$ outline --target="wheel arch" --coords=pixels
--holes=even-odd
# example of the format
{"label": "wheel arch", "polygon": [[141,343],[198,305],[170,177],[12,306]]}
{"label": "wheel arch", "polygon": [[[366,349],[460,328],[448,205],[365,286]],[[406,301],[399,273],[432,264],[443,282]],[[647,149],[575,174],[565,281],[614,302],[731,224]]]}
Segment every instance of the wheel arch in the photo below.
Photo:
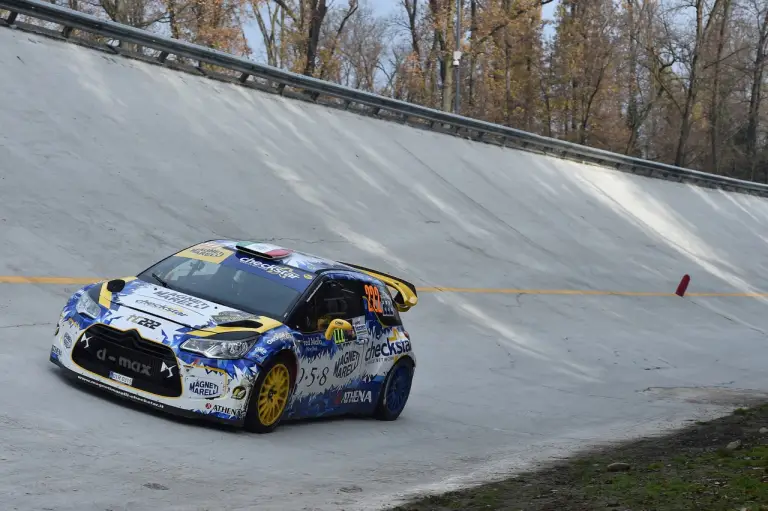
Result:
{"label": "wheel arch", "polygon": [[383,380],[377,390],[377,399],[382,399],[386,384],[390,376],[397,365],[403,362],[410,363],[413,373],[415,374],[416,363],[414,357],[412,357],[410,353],[403,355],[393,362],[390,368],[386,372]]}
{"label": "wheel arch", "polygon": [[[410,365],[411,382],[415,373],[415,360],[409,353],[397,359],[392,366],[387,372],[386,376],[379,387],[373,410],[373,416],[381,420],[394,420],[400,415],[406,403],[394,414],[386,409],[385,403],[387,387],[393,375],[396,368],[405,365]],[[408,396],[405,397],[407,403]],[[410,389],[407,394],[410,395]]]}
{"label": "wheel arch", "polygon": [[415,370],[416,364],[417,366],[415,358],[412,354],[413,353],[408,353],[404,355],[403,355],[394,363],[393,364],[391,369],[390,367],[390,371],[394,368],[395,364],[401,360],[405,359],[409,361]]}
{"label": "wheel arch", "polygon": [[293,384],[290,392],[293,393],[296,383],[299,365],[298,357],[294,350],[287,347],[284,347],[273,354],[267,359],[263,365],[266,365],[280,358],[286,359],[289,363],[288,368],[292,378]]}
{"label": "wheel arch", "polygon": [[[246,422],[245,427],[251,431],[264,432],[272,431],[282,419],[278,417],[277,421],[265,429],[261,426],[257,427],[253,424],[249,425],[249,421],[254,421],[252,414],[259,412],[251,409],[254,404],[257,397],[258,386],[263,383],[269,370],[278,362],[286,363],[290,378],[293,380],[293,385],[289,387],[288,397],[289,401],[296,388],[296,377],[298,369],[298,361],[297,354],[289,347],[283,347],[266,358],[263,362],[259,364],[259,372],[254,381],[253,389],[250,394],[246,408]],[[290,403],[286,403],[282,413],[284,414],[288,408]]]}

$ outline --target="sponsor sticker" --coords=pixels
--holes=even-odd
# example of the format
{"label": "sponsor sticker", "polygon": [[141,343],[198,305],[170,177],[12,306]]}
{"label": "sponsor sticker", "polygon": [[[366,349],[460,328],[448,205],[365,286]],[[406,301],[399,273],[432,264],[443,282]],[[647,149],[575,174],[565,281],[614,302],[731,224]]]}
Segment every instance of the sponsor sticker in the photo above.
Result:
{"label": "sponsor sticker", "polygon": [[381,295],[382,315],[384,316],[391,317],[395,315],[395,311],[394,309],[393,302],[385,291],[379,287]]}
{"label": "sponsor sticker", "polygon": [[51,358],[58,359],[62,354],[61,350],[56,346],[54,344],[51,349],[51,355],[50,353]]}
{"label": "sponsor sticker", "polygon": [[266,340],[266,344],[271,345],[275,342],[280,341],[290,342],[294,341],[294,337],[288,332],[283,331],[278,333],[271,337]]}
{"label": "sponsor sticker", "polygon": [[241,257],[239,259],[242,263],[262,270],[266,272],[280,277],[284,279],[297,279],[301,276],[293,269],[283,265],[271,264],[252,257]]}
{"label": "sponsor sticker", "polygon": [[151,365],[145,364],[125,356],[116,357],[107,353],[107,348],[101,348],[96,353],[97,358],[102,361],[110,360],[110,362],[117,363],[120,367],[128,369],[136,373],[151,377]]}
{"label": "sponsor sticker", "polygon": [[110,371],[109,376],[112,379],[121,383],[128,385],[132,385],[133,378],[123,375],[113,371]]}
{"label": "sponsor sticker", "polygon": [[127,317],[126,321],[142,326],[146,327],[153,330],[162,324],[160,322],[138,315],[132,314]]}
{"label": "sponsor sticker", "polygon": [[188,295],[168,290],[156,290],[154,293],[155,296],[162,298],[167,301],[186,307],[199,310],[204,310],[210,307],[210,305],[204,301]]}
{"label": "sponsor sticker", "polygon": [[386,340],[373,344],[365,350],[365,361],[368,363],[375,363],[383,361],[400,354],[410,352],[412,349],[410,340],[406,339],[404,340],[392,341]]}
{"label": "sponsor sticker", "polygon": [[208,402],[204,407],[212,413],[217,412],[227,414],[238,418],[243,416],[243,412],[241,409],[237,409],[221,405]]}
{"label": "sponsor sticker", "polygon": [[302,345],[306,347],[320,347],[325,346],[326,342],[327,342],[323,336],[322,338],[322,333],[318,335],[310,336],[306,337],[301,340]]}
{"label": "sponsor sticker", "polygon": [[228,391],[228,382],[226,370],[206,366],[196,365],[184,365],[184,385],[190,394],[197,396],[208,398],[221,396]]}
{"label": "sponsor sticker", "polygon": [[372,402],[372,396],[371,391],[356,390],[352,391],[348,391],[344,392],[341,402],[341,404],[362,403],[368,403]]}
{"label": "sponsor sticker", "polygon": [[205,242],[175,254],[178,256],[214,263],[220,263],[229,257],[233,252],[214,243]]}
{"label": "sponsor sticker", "polygon": [[177,308],[147,300],[141,299],[143,300],[137,300],[136,303],[138,305],[143,305],[151,307],[171,313],[178,316],[186,316],[188,315]]}
{"label": "sponsor sticker", "polygon": [[84,377],[81,375],[77,375],[77,378],[82,381],[100,388],[141,403],[153,406],[159,409],[163,409],[165,408],[163,404],[155,401],[148,400],[134,394],[129,393],[110,386],[105,385],[100,382]]}
{"label": "sponsor sticker", "polygon": [[65,333],[63,337],[63,342],[64,346],[68,349],[71,348],[73,342],[72,337],[68,334],[70,333]]}
{"label": "sponsor sticker", "polygon": [[361,358],[358,351],[351,350],[343,353],[336,362],[334,368],[334,375],[338,378],[346,378],[352,374],[358,366]]}
{"label": "sponsor sticker", "polygon": [[368,329],[366,323],[365,317],[362,316],[358,317],[352,318],[351,323],[353,327],[355,333],[359,341],[360,340],[365,339],[368,335]]}
{"label": "sponsor sticker", "polygon": [[189,383],[188,390],[195,395],[206,397],[215,397],[221,395],[220,387],[218,383],[208,380],[202,379],[198,379]]}

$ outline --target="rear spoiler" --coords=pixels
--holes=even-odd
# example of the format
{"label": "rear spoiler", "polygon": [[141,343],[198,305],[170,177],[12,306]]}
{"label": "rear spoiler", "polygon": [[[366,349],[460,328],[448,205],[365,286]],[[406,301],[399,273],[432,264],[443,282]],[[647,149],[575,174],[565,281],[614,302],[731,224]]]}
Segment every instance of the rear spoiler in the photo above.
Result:
{"label": "rear spoiler", "polygon": [[411,283],[400,278],[375,270],[363,266],[339,261],[343,264],[359,270],[382,281],[393,288],[398,291],[393,298],[396,308],[399,312],[403,312],[407,311],[418,303],[418,297],[416,287]]}

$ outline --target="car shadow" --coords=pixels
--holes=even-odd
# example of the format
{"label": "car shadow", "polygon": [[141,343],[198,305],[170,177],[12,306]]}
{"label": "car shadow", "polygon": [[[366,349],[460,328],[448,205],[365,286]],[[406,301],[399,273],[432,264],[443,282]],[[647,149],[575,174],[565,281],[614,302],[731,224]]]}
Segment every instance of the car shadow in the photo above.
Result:
{"label": "car shadow", "polygon": [[289,429],[295,426],[299,428],[307,426],[334,422],[356,422],[369,421],[372,419],[366,416],[346,415],[341,415],[337,416],[333,416],[299,419],[294,419],[284,420],[280,425],[280,429],[284,428]]}
{"label": "car shadow", "polygon": [[[48,369],[63,383],[75,390],[83,392],[91,397],[105,401],[118,406],[124,406],[135,411],[148,414],[159,419],[178,424],[182,424],[192,427],[202,427],[232,434],[251,435],[240,427],[219,423],[206,419],[202,416],[198,419],[184,417],[161,411],[154,408],[111,393],[77,381],[73,376],[69,376],[56,366]],[[309,425],[343,421],[345,422],[370,421],[371,417],[348,415],[298,419],[288,419],[283,421],[273,434],[285,430],[304,427]]]}
{"label": "car shadow", "polygon": [[214,422],[201,417],[200,419],[187,418],[158,410],[150,406],[135,402],[128,398],[124,398],[107,391],[101,390],[85,383],[78,382],[75,378],[64,373],[60,368],[53,367],[48,370],[56,374],[59,380],[71,388],[82,392],[96,399],[99,399],[120,406],[124,406],[135,411],[148,414],[157,418],[178,424],[184,424],[192,427],[197,426],[201,426],[224,432],[234,433],[235,434],[241,432],[241,429],[235,426]]}

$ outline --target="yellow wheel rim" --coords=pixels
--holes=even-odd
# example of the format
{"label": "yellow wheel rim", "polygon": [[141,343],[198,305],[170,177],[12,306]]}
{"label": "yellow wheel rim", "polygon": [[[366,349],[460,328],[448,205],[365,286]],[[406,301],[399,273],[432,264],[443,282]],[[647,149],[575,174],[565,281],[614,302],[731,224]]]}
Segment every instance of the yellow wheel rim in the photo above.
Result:
{"label": "yellow wheel rim", "polygon": [[279,363],[272,367],[266,376],[259,391],[258,404],[258,414],[260,422],[266,427],[276,422],[280,417],[286,405],[289,391],[290,374],[285,365]]}

